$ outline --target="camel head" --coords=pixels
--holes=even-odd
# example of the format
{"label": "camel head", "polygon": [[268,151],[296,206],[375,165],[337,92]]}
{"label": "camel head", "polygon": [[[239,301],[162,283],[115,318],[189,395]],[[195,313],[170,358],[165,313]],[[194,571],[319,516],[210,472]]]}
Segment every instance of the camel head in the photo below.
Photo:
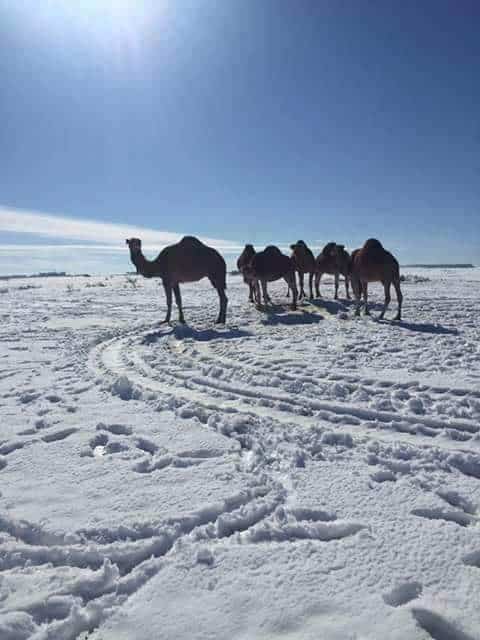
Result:
{"label": "camel head", "polygon": [[243,261],[247,261],[251,259],[256,253],[255,249],[254,249],[253,245],[249,244],[246,244],[243,251],[241,255],[241,259],[243,259]]}
{"label": "camel head", "polygon": [[338,249],[339,244],[337,246],[335,242],[328,242],[324,247],[321,253],[325,256],[331,257],[335,257],[337,255]]}
{"label": "camel head", "polygon": [[294,252],[297,251],[301,253],[302,253],[307,249],[307,245],[306,244],[303,240],[299,240],[295,243],[290,245],[290,249]]}
{"label": "camel head", "polygon": [[131,239],[126,239],[126,243],[129,247],[130,250],[132,254],[137,254],[141,252],[141,240],[137,238],[129,238]]}

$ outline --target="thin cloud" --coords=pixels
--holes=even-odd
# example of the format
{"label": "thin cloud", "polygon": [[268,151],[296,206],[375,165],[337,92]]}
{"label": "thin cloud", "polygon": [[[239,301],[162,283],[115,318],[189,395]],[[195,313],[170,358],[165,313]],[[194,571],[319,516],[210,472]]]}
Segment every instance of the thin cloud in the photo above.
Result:
{"label": "thin cloud", "polygon": [[[71,240],[79,242],[90,242],[106,246],[123,245],[126,237],[140,237],[147,247],[153,248],[160,247],[176,242],[185,234],[158,230],[136,226],[62,217],[40,212],[21,210],[0,206],[0,231],[33,234],[43,238],[49,238],[61,240]],[[239,246],[224,240],[205,237],[199,239],[219,249],[230,250],[239,248]]]}

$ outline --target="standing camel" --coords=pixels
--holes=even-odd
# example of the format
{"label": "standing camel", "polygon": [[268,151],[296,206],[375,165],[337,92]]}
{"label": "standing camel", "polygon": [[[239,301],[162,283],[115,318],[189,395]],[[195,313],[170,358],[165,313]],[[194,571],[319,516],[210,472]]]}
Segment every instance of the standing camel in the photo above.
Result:
{"label": "standing camel", "polygon": [[256,298],[258,303],[260,302],[260,282],[262,291],[264,304],[272,303],[267,290],[267,282],[275,281],[283,278],[293,293],[292,310],[296,310],[296,306],[298,294],[295,278],[295,266],[291,258],[285,255],[275,246],[269,245],[262,251],[255,254],[245,269],[247,277],[253,281],[256,294]]}
{"label": "standing camel", "polygon": [[401,311],[403,298],[400,287],[399,263],[392,254],[385,250],[379,241],[375,239],[368,239],[363,247],[352,252],[350,266],[352,286],[357,305],[355,315],[360,315],[361,299],[363,293],[365,308],[365,314],[369,315],[368,304],[368,282],[381,282],[384,287],[385,298],[384,306],[379,318],[383,318],[391,299],[390,290],[392,282],[396,292],[398,304],[398,310],[394,320],[401,320]]}
{"label": "standing camel", "polygon": [[298,273],[299,285],[299,299],[305,298],[304,283],[304,276],[307,272],[309,275],[309,283],[310,299],[313,299],[313,279],[316,268],[314,255],[303,240],[300,240],[290,246],[292,251],[291,258],[294,262],[295,268]]}
{"label": "standing camel", "polygon": [[335,281],[335,290],[334,299],[338,300],[339,276],[340,274],[344,276],[345,281],[346,295],[347,299],[350,299],[349,288],[349,267],[350,257],[344,246],[330,241],[323,249],[316,259],[315,287],[317,297],[321,297],[320,290],[320,284],[321,278],[324,273],[334,275]]}
{"label": "standing camel", "polygon": [[237,267],[240,272],[243,276],[244,282],[249,285],[249,302],[254,302],[255,292],[255,284],[253,278],[248,277],[248,273],[246,269],[253,257],[256,253],[254,247],[250,244],[246,244],[244,249],[237,261]]}
{"label": "standing camel", "polygon": [[126,243],[130,250],[130,259],[137,269],[137,272],[148,278],[157,277],[162,278],[167,304],[167,312],[164,323],[170,322],[172,305],[172,289],[179,314],[179,322],[185,323],[179,284],[187,282],[195,282],[207,277],[218,293],[220,301],[220,311],[216,323],[226,323],[227,298],[225,293],[226,285],[226,265],[222,256],[214,249],[205,245],[195,237],[185,236],[176,244],[164,248],[155,260],[150,261],[144,257],[141,247],[141,240],[136,238],[127,239]]}

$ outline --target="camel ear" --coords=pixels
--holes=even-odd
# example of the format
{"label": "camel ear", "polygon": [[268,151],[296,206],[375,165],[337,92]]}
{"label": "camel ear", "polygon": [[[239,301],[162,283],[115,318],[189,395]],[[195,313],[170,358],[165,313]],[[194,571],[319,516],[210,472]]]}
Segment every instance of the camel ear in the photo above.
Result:
{"label": "camel ear", "polygon": [[126,238],[125,242],[128,246],[129,244],[129,240],[127,239]]}

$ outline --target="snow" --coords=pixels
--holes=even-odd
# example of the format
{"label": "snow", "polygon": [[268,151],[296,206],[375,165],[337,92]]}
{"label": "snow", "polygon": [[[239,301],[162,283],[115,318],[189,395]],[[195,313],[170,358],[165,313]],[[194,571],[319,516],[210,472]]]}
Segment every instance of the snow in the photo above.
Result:
{"label": "snow", "polygon": [[[480,406],[480,269],[404,269],[404,321],[376,320],[382,301],[380,287],[372,287],[373,317],[354,318],[350,301],[332,301],[332,279],[323,284],[324,299],[302,303],[296,313],[288,310],[285,284],[270,285],[275,306],[262,311],[247,302],[248,290],[238,275],[228,278],[229,320],[225,328],[214,325],[219,300],[207,281],[182,287],[187,326],[159,324],[166,307],[160,282],[133,277],[35,278],[35,288],[18,279],[1,288],[0,363],[0,640],[90,639],[95,640],[203,639],[474,640],[480,639]],[[387,318],[396,312],[393,299]]]}

